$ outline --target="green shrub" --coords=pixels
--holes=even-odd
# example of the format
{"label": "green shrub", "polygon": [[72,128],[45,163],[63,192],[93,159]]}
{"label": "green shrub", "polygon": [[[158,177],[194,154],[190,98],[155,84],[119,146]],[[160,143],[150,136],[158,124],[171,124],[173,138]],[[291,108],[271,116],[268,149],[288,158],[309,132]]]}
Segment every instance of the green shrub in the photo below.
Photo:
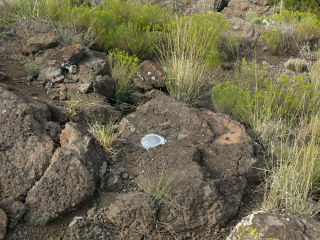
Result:
{"label": "green shrub", "polygon": [[149,6],[117,0],[110,0],[98,6],[92,7],[88,6],[74,7],[70,6],[61,8],[57,19],[67,24],[71,19],[75,19],[78,28],[83,29],[91,27],[97,40],[95,46],[99,49],[105,51],[117,48],[138,56],[144,58],[153,53],[155,40],[159,35],[159,34],[172,19],[173,13],[169,10],[155,6]]}
{"label": "green shrub", "polygon": [[237,86],[233,84],[229,81],[217,84],[213,89],[212,94],[212,100],[214,104],[217,111],[222,112],[228,114],[232,116],[236,119],[240,121],[245,123],[249,119],[253,105],[254,102],[250,92]]}
{"label": "green shrub", "polygon": [[317,0],[294,0],[268,0],[268,3],[271,5],[281,5],[282,3],[282,6],[289,10],[298,11],[308,11],[318,14],[320,10],[320,2]]}
{"label": "green shrub", "polygon": [[109,51],[108,59],[109,67],[111,74],[112,78],[116,81],[116,88],[115,99],[119,102],[123,102],[127,99],[128,93],[132,80],[138,69],[138,65],[139,59],[134,56],[130,56],[127,52],[118,50]]}
{"label": "green shrub", "polygon": [[[314,114],[319,107],[320,93],[317,89],[315,83],[308,81],[305,75],[301,75],[290,78],[282,74],[276,82],[271,82],[265,79],[265,69],[254,69],[257,65],[253,63],[248,64],[244,59],[241,64],[233,82],[229,81],[215,85],[212,90],[212,99],[214,104],[218,111],[232,115],[236,119],[247,124],[253,125],[254,119],[254,112],[260,115],[265,112],[265,108],[271,108],[272,112],[270,118],[276,119],[281,118],[290,121],[298,116],[308,116]],[[256,71],[255,75],[250,75],[249,66],[250,66],[252,73]],[[247,73],[247,80],[244,79]]]}
{"label": "green shrub", "polygon": [[302,45],[308,45],[309,43],[315,46],[319,43],[320,37],[320,21],[316,15],[311,13],[303,12],[293,12],[285,10],[279,13],[274,15],[272,19],[272,24],[268,27],[268,31],[265,32],[261,37],[262,40],[274,54],[289,53],[287,52],[294,53],[299,51]]}
{"label": "green shrub", "polygon": [[15,1],[7,0],[3,0],[3,8],[0,12],[0,23],[3,25],[24,20],[31,17],[39,17],[45,19],[51,19],[56,18],[59,12],[59,8],[64,5],[69,5],[69,0],[54,1],[56,0],[43,0],[39,1],[29,0],[19,0]]}

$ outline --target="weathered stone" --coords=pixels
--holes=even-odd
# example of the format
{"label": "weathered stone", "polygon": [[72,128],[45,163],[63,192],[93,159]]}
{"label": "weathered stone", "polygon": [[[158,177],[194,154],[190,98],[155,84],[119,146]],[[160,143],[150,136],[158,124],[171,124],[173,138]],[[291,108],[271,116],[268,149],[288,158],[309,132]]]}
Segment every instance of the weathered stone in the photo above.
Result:
{"label": "weathered stone", "polygon": [[161,66],[158,64],[154,62],[147,60],[142,63],[139,67],[139,69],[137,75],[134,79],[134,83],[136,86],[145,90],[151,90],[154,88],[164,88],[165,86],[165,74]]}
{"label": "weathered stone", "polygon": [[26,53],[39,52],[37,51],[44,50],[57,46],[59,41],[59,38],[56,33],[52,32],[47,32],[49,33],[45,33],[39,34],[28,39],[27,42],[27,46],[25,50]]}
{"label": "weathered stone", "polygon": [[95,187],[100,177],[99,172],[104,160],[103,151],[96,143],[92,135],[87,132],[83,127],[74,123],[68,123],[62,133],[60,140],[61,148],[57,149],[52,157],[50,165],[43,176],[28,193],[26,200],[26,204],[29,209],[25,216],[25,220],[31,224],[42,225],[50,220],[71,209],[91,196],[95,190]]}
{"label": "weathered stone", "polygon": [[6,212],[8,219],[8,228],[13,228],[22,218],[26,210],[26,206],[20,201],[15,200],[13,197],[9,197],[11,198],[7,198],[0,201],[0,207]]}
{"label": "weathered stone", "polygon": [[108,67],[107,58],[106,54],[102,53],[93,50],[89,50],[86,54],[84,58],[78,63],[79,69],[78,74],[74,75],[74,78],[78,78],[80,83],[89,83],[95,81],[96,76],[99,75],[107,75],[108,73]]}
{"label": "weathered stone", "polygon": [[92,122],[106,123],[111,119],[116,120],[120,120],[122,115],[121,114],[121,113],[112,106],[106,103],[100,102],[90,102],[88,103],[83,103],[76,106],[77,115],[76,118],[77,121],[85,123],[85,122],[89,122],[94,123]]}
{"label": "weathered stone", "polygon": [[52,67],[44,69],[39,72],[38,80],[41,81],[54,81],[54,79],[61,76],[62,72],[61,68],[59,67]]}
{"label": "weathered stone", "polygon": [[109,236],[109,233],[102,225],[87,218],[81,217],[74,217],[69,226],[63,238],[63,240],[85,240],[98,239],[109,240],[113,240],[114,238],[113,236]]}
{"label": "weathered stone", "polygon": [[91,82],[89,83],[85,83],[79,84],[79,88],[78,88],[81,93],[88,93],[92,90],[93,86],[93,83]]}
{"label": "weathered stone", "polygon": [[17,199],[23,199],[27,192],[41,177],[48,166],[52,155],[55,149],[54,142],[46,133],[44,127],[45,122],[52,117],[47,105],[33,100],[28,100],[16,95],[5,88],[0,86],[0,100],[1,104],[0,113],[0,163],[1,167],[0,174],[0,189],[1,191],[0,200],[10,197]]}
{"label": "weathered stone", "polygon": [[44,68],[53,67],[60,67],[65,68],[71,65],[76,65],[82,58],[88,50],[87,48],[82,46],[78,44],[74,44],[76,45],[72,45],[68,46],[49,49],[42,55],[37,57],[35,59],[39,66],[44,66]]}
{"label": "weathered stone", "polygon": [[0,240],[4,240],[5,238],[7,226],[7,217],[5,213],[6,212],[3,212],[0,208]]}
{"label": "weathered stone", "polygon": [[100,200],[99,207],[90,217],[97,221],[104,223],[110,222],[113,224],[122,228],[130,228],[135,230],[141,233],[148,233],[152,227],[153,222],[154,224],[157,208],[155,202],[150,196],[140,192],[130,192],[132,193],[121,194],[117,194],[107,193],[103,195]]}
{"label": "weathered stone", "polygon": [[230,0],[226,8],[223,9],[222,14],[227,17],[229,18],[234,17],[239,17],[244,18],[246,13],[249,12],[254,12],[258,14],[259,15],[268,15],[273,14],[273,11],[271,7],[267,5],[267,1],[265,0]]}
{"label": "weathered stone", "polygon": [[99,75],[97,76],[96,77],[94,83],[93,81],[93,86],[94,92],[98,93],[105,96],[106,97],[110,98],[114,96],[115,90],[115,82],[112,78],[107,75],[101,76],[103,75]]}
{"label": "weathered stone", "polygon": [[[193,228],[209,228],[219,225],[224,225],[237,214],[243,193],[248,179],[258,179],[257,173],[250,170],[263,162],[258,159],[254,159],[253,141],[248,135],[242,125],[230,119],[226,115],[190,108],[185,104],[159,93],[159,96],[139,107],[135,113],[129,115],[120,122],[120,137],[126,144],[119,142],[117,148],[122,149],[126,146],[126,151],[122,151],[118,156],[122,161],[129,174],[136,177],[136,181],[139,187],[145,190],[160,183],[166,186],[166,191],[159,197],[168,198],[177,208],[173,207],[169,204],[162,205],[159,212],[160,221],[170,224],[177,230],[182,231]],[[166,144],[145,151],[139,142],[144,135],[152,133],[157,134],[165,138]]]}
{"label": "weathered stone", "polygon": [[228,236],[227,240],[245,239],[252,240],[260,239],[295,240],[302,240],[306,239],[311,240],[316,240],[320,239],[320,223],[311,217],[302,215],[289,213],[287,214],[284,213],[263,211],[254,212],[241,220],[236,226],[229,236]]}

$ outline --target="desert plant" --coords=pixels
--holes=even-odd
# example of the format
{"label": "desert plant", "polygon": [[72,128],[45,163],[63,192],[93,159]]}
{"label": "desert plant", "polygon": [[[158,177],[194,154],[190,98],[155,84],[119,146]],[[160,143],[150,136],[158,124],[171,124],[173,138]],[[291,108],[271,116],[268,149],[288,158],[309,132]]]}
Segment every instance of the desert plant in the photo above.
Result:
{"label": "desert plant", "polygon": [[111,74],[112,78],[116,81],[116,88],[115,97],[116,101],[120,102],[124,102],[127,98],[129,90],[133,77],[137,73],[138,69],[138,65],[139,59],[134,56],[130,56],[127,52],[116,49],[109,51],[108,58],[109,67]]}
{"label": "desert plant", "polygon": [[117,126],[114,120],[110,119],[108,123],[104,125],[98,122],[96,122],[92,124],[89,123],[89,129],[96,139],[98,143],[102,146],[105,151],[110,151],[113,143],[117,140],[118,137]]}
{"label": "desert plant", "polygon": [[195,15],[191,17],[178,19],[166,33],[162,39],[157,43],[161,58],[161,62],[164,67],[166,74],[166,83],[167,89],[170,95],[191,105],[195,103],[201,94],[206,84],[206,73],[219,65],[222,55],[218,48],[222,37],[228,29],[228,25],[224,18],[216,14],[212,13],[203,15]]}
{"label": "desert plant", "polygon": [[246,20],[251,23],[253,24],[269,26],[270,25],[270,21],[265,18],[259,17],[258,16],[256,12],[247,12],[245,15]]}
{"label": "desert plant", "polygon": [[299,51],[301,46],[311,43],[315,46],[319,42],[320,36],[320,21],[316,15],[311,13],[303,12],[293,12],[285,10],[279,13],[274,15],[271,20],[273,23],[268,26],[268,30],[261,37],[261,38],[271,51],[275,54],[288,53],[286,52],[294,53]]}
{"label": "desert plant", "polygon": [[291,0],[268,0],[268,3],[271,5],[280,5],[285,8],[289,10],[300,11],[310,11],[316,14],[319,13],[320,7],[320,2],[317,0],[305,0],[301,1]]}
{"label": "desert plant", "polygon": [[28,75],[32,77],[37,77],[39,73],[39,68],[37,64],[34,60],[32,55],[30,55],[28,60],[27,61],[23,66]]}

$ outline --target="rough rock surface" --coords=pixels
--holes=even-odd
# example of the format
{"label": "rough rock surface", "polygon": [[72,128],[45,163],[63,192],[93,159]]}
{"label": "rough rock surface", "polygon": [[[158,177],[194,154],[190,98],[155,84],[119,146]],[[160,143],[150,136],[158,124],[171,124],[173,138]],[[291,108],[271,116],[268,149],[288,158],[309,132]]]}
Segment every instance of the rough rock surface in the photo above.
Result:
{"label": "rough rock surface", "polygon": [[[137,183],[141,189],[155,189],[158,183],[166,189],[159,198],[168,198],[171,204],[162,204],[158,215],[161,222],[169,223],[177,230],[183,230],[197,227],[208,228],[218,225],[223,225],[236,215],[248,179],[257,179],[257,173],[252,171],[252,167],[262,163],[254,158],[253,147],[253,142],[239,123],[231,120],[225,115],[190,108],[185,104],[164,95],[160,96],[139,107],[137,111],[124,118],[120,124],[121,134],[120,139],[123,139],[123,143],[119,143],[119,150],[126,146],[127,151],[122,151],[119,155],[129,174],[137,177]],[[145,134],[158,134],[166,139],[166,144],[145,151],[140,144],[140,140]],[[158,194],[156,190],[153,194]]]}
{"label": "rough rock surface", "polygon": [[0,100],[1,104],[0,125],[0,163],[1,167],[0,182],[0,200],[10,197],[17,199],[23,199],[29,190],[40,178],[48,166],[51,158],[55,149],[54,142],[46,133],[44,126],[47,120],[50,120],[51,114],[48,108],[45,104],[31,100],[28,100],[18,96],[7,89],[0,86]]}
{"label": "rough rock surface", "polygon": [[3,212],[0,208],[0,240],[4,240],[5,238],[7,226],[7,217],[5,213],[6,212]]}
{"label": "rough rock surface", "polygon": [[81,126],[74,123],[68,123],[62,133],[60,139],[61,148],[56,150],[51,160],[50,165],[42,177],[28,193],[25,204],[29,207],[25,217],[26,221],[36,225],[41,225],[58,216],[59,214],[71,209],[88,198],[93,194],[100,175],[100,169],[104,160],[103,150],[95,143],[93,136],[83,129]]}
{"label": "rough rock surface", "polygon": [[97,221],[103,223],[110,222],[115,225],[122,228],[130,228],[141,233],[148,233],[152,229],[152,225],[156,218],[157,207],[155,201],[148,195],[144,193],[138,192],[130,192],[132,193],[115,194],[109,193],[105,193],[100,199],[99,207],[90,217]]}
{"label": "rough rock surface", "polygon": [[27,53],[37,52],[41,50],[46,50],[46,49],[54,47],[58,45],[59,39],[58,35],[56,33],[52,32],[47,32],[49,33],[45,33],[39,34],[28,39],[26,48],[24,51]]}
{"label": "rough rock surface", "polygon": [[295,240],[316,240],[320,239],[320,223],[314,219],[310,217],[297,214],[288,214],[276,212],[259,211],[253,213],[242,219],[242,221],[237,224],[235,228],[228,237],[227,240],[245,239],[252,240],[260,239]]}
{"label": "rough rock surface", "polygon": [[109,235],[102,225],[87,218],[79,217],[75,217],[71,222],[63,238],[63,240],[87,240],[96,239],[111,240],[115,239],[111,236],[107,236]]}
{"label": "rough rock surface", "polygon": [[165,74],[161,66],[158,64],[154,62],[147,60],[140,64],[139,69],[137,75],[134,79],[134,84],[138,87],[143,89],[144,90],[151,90],[154,88],[164,88],[165,86]]}
{"label": "rough rock surface", "polygon": [[11,198],[7,198],[0,201],[0,207],[6,212],[8,219],[8,228],[13,228],[22,218],[26,210],[26,208],[25,204],[20,201],[15,200],[13,197],[9,197]]}
{"label": "rough rock surface", "polygon": [[244,18],[246,13],[251,11],[256,13],[259,15],[265,14],[264,15],[272,14],[272,9],[270,5],[269,7],[266,0],[230,0],[227,7],[223,9],[222,14],[227,17],[229,18],[234,17],[239,17]]}

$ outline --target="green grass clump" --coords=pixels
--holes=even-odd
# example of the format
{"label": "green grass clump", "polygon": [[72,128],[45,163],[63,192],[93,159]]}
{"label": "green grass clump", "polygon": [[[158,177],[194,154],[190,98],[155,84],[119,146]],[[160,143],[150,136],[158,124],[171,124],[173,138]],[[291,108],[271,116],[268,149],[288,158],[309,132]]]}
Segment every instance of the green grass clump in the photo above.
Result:
{"label": "green grass clump", "polygon": [[115,100],[119,102],[123,102],[127,99],[131,83],[133,78],[138,70],[138,66],[139,60],[137,57],[129,55],[127,52],[116,49],[109,51],[108,58],[109,67],[111,74],[112,78],[116,81],[116,85]]}
{"label": "green grass clump", "polygon": [[58,13],[61,6],[65,5],[69,5],[69,0],[54,1],[56,0],[19,0],[15,1],[9,0],[3,0],[3,8],[0,12],[0,24],[3,25],[24,20],[33,17],[37,17],[45,19],[52,19],[56,18]]}
{"label": "green grass clump", "polygon": [[87,6],[73,7],[75,6],[62,7],[56,19],[61,21],[66,24],[72,19],[76,19],[77,27],[81,29],[91,27],[96,38],[95,47],[101,50],[106,51],[117,48],[138,56],[144,58],[153,53],[154,47],[154,42],[160,33],[171,20],[173,15],[172,11],[156,6],[149,6],[136,3],[131,3],[127,1],[113,0],[109,0],[102,4],[94,7]]}
{"label": "green grass clump", "polygon": [[261,37],[262,40],[266,45],[274,54],[291,53],[295,53],[299,51],[301,46],[310,44],[316,46],[320,39],[320,20],[317,15],[307,12],[303,12],[283,10],[279,14],[275,14],[271,20],[272,24],[269,25],[268,30]]}
{"label": "green grass clump", "polygon": [[223,17],[215,13],[212,13],[203,15],[199,14],[189,17],[177,18],[175,22],[158,43],[158,48],[161,54],[161,61],[166,73],[166,86],[170,95],[191,105],[195,103],[200,96],[206,84],[206,73],[217,67],[220,63],[222,54],[219,50],[219,46],[221,42],[222,37],[229,29],[227,22]]}
{"label": "green grass clump", "polygon": [[98,122],[92,123],[94,124],[89,124],[89,129],[92,134],[93,134],[97,141],[103,148],[106,152],[111,150],[112,145],[118,138],[119,134],[117,131],[117,127],[116,123],[112,120],[110,120],[106,125],[102,124]]}
{"label": "green grass clump", "polygon": [[[173,18],[173,11],[157,6],[144,5],[127,1],[115,0],[109,0],[97,6],[90,6],[82,1],[66,0],[59,1],[51,0],[19,0],[11,2],[10,0],[4,0],[4,6],[0,14],[0,23],[7,24],[23,20],[32,17],[39,17],[47,20],[58,21],[65,25],[71,29],[76,29],[73,32],[89,34],[89,43],[93,38],[95,41],[94,47],[105,52],[117,48],[138,56],[143,59],[154,53],[154,41],[160,35],[162,30],[170,23]],[[71,31],[70,35],[74,35]]]}
{"label": "green grass clump", "polygon": [[[265,197],[263,207],[268,209],[285,208],[301,213],[314,214],[320,210],[320,205],[312,200],[319,188],[320,172],[320,154],[318,150],[320,146],[319,138],[320,134],[320,118],[318,111],[320,104],[320,93],[317,73],[312,74],[311,82],[305,75],[290,77],[282,75],[275,81],[269,81],[264,74],[264,69],[259,67],[256,63],[248,63],[243,60],[233,81],[217,84],[212,91],[212,100],[218,111],[229,113],[235,118],[252,128],[258,141],[264,145],[268,168],[267,173]],[[256,72],[255,76],[249,72],[247,82],[243,81],[242,77],[246,72],[249,65],[252,72]]]}

